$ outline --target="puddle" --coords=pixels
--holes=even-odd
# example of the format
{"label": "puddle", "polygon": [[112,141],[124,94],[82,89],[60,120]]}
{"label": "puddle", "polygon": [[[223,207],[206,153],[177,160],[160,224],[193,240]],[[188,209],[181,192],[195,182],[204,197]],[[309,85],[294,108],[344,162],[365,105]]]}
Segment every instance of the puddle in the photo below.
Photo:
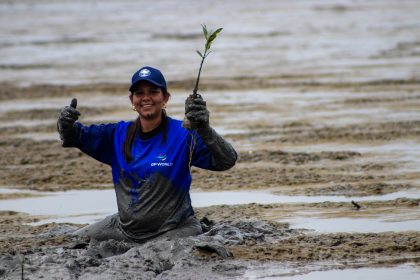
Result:
{"label": "puddle", "polygon": [[397,141],[387,142],[383,144],[367,145],[362,145],[361,143],[355,144],[332,143],[326,144],[317,144],[302,146],[297,145],[293,146],[284,146],[283,149],[288,152],[316,152],[327,151],[331,152],[344,150],[358,152],[362,154],[368,154],[372,153],[382,161],[387,162],[387,161],[391,162],[410,163],[411,166],[405,168],[411,171],[418,171],[420,166],[420,143],[416,141],[404,140],[406,141]]}
{"label": "puddle", "polygon": [[391,231],[420,231],[420,220],[393,220],[376,219],[354,218],[328,218],[296,217],[296,218],[280,220],[282,222],[286,222],[290,223],[290,228],[296,229],[300,229],[302,228],[312,230],[321,233],[351,232],[366,233],[375,233]]}
{"label": "puddle", "polygon": [[19,127],[31,128],[31,127],[47,125],[55,124],[56,122],[57,121],[53,119],[47,120],[40,120],[42,119],[34,120],[25,119],[23,120],[19,120],[3,122],[0,122],[0,128],[4,128]]}
{"label": "puddle", "polygon": [[[412,41],[416,38],[418,11],[415,1],[400,1],[399,5],[393,5],[393,1],[376,1],[365,5],[348,0],[342,1],[267,1],[261,2],[236,1],[217,1],[208,9],[208,13],[197,18],[184,17],[183,14],[194,15],[203,8],[200,1],[190,1],[181,7],[173,1],[156,1],[146,9],[139,9],[137,1],[104,1],[99,9],[89,1],[54,1],[54,5],[36,1],[10,1],[0,6],[3,33],[1,61],[3,65],[1,80],[29,84],[93,82],[125,82],[133,70],[133,53],[152,58],[142,59],[146,63],[152,60],[159,65],[164,65],[169,80],[195,77],[198,58],[192,54],[202,41],[184,35],[198,35],[200,22],[215,23],[214,14],[218,14],[218,23],[226,29],[215,47],[218,52],[206,66],[206,77],[235,76],[280,77],[311,80],[319,76],[315,81],[338,81],[380,79],[401,79],[413,76],[417,67],[418,59]],[[163,20],[149,20],[143,23],[137,35],[129,31],[132,26],[136,26],[138,18],[147,18],[151,10],[158,10]],[[98,21],[88,20],[92,15],[102,20]],[[394,55],[395,47],[405,48]],[[334,10],[338,4],[340,12]],[[177,24],[172,24],[174,17]]]}
{"label": "puddle", "polygon": [[[404,279],[405,280],[415,280],[420,278],[420,269],[413,264],[406,264],[394,267],[372,268],[340,269],[304,272],[309,269],[305,267],[290,269],[280,267],[274,267],[271,263],[271,267],[267,267],[267,265],[260,267],[255,267],[248,269],[244,276],[244,279],[271,279],[294,280],[322,280],[329,279],[352,280],[356,279],[365,280],[377,279],[386,280]],[[322,269],[322,267],[318,267],[318,269]]]}
{"label": "puddle", "polygon": [[[46,192],[26,191],[20,190],[19,193],[29,193],[45,195],[41,197],[34,197],[22,199],[0,200],[0,210],[8,210],[28,213],[32,215],[52,216],[57,217],[85,216],[87,222],[91,222],[90,216],[97,215],[102,217],[117,212],[116,200],[114,190],[97,190],[79,191],[57,192]],[[1,189],[0,193],[4,191],[10,194],[10,189]]]}
{"label": "puddle", "polygon": [[[4,114],[10,111],[19,111],[38,110],[53,109],[57,110],[57,113],[65,106],[69,105],[71,98],[65,97],[61,98],[49,98],[29,99],[25,100],[25,99],[9,101],[4,101],[0,102],[0,113]],[[82,98],[78,98],[79,108],[81,104],[83,106],[93,107],[112,108],[117,106],[120,107],[129,107],[129,101],[127,100],[127,96],[121,95],[114,96],[104,95],[100,95],[96,94],[91,96],[83,96]],[[52,115],[53,118],[56,115]]]}
{"label": "puddle", "polygon": [[362,153],[399,153],[420,155],[419,146],[420,148],[420,143],[413,141],[399,141],[397,142],[387,142],[383,144],[367,145],[361,145],[360,143],[352,144],[334,143],[334,145],[328,144],[315,144],[308,146],[307,145],[303,146],[296,145],[292,146],[285,146],[285,149],[290,150],[297,152],[312,152],[329,151],[331,152],[336,151],[349,150],[356,151]]}
{"label": "puddle", "polygon": [[63,105],[66,99],[62,98],[40,98],[42,99],[30,100],[32,99],[24,100],[20,100],[6,101],[0,102],[0,113],[4,114],[10,111],[19,111],[36,110],[53,109],[57,109],[57,113],[60,108],[64,107]]}
{"label": "puddle", "polygon": [[[55,222],[66,222],[91,223],[106,216],[117,212],[115,193],[113,189],[103,190],[85,190],[61,192],[40,192],[24,190],[0,189],[0,193],[32,193],[44,196],[18,199],[0,200],[0,210],[6,210],[29,213],[33,215],[48,216],[48,220],[44,220],[40,223]],[[221,192],[191,192],[192,205],[195,207],[204,207],[223,204],[230,205],[254,203],[266,204],[273,203],[306,203],[330,201],[337,202],[350,202],[353,198],[341,196],[292,196],[276,195],[265,192],[257,191],[225,191]],[[414,192],[405,191],[379,196],[369,196],[357,198],[357,201],[378,200],[391,200],[401,197],[420,198],[420,192]]]}
{"label": "puddle", "polygon": [[[198,207],[203,207],[224,204],[231,205],[253,203],[267,204],[274,203],[315,203],[328,201],[335,202],[350,202],[355,199],[354,197],[336,196],[296,196],[276,195],[265,192],[249,191],[224,191],[222,192],[206,192],[200,193],[196,192],[192,192],[191,195],[193,206]],[[412,191],[402,191],[383,195],[371,196],[357,197],[356,201],[387,200],[391,200],[402,197],[413,198],[420,198],[420,192]]]}
{"label": "puddle", "polygon": [[[36,132],[32,133],[23,133],[11,136],[14,138],[19,138],[28,139],[36,141],[47,141],[56,140],[58,144],[59,140],[60,142],[59,134],[56,132],[47,133],[45,132]],[[221,127],[217,127],[219,128],[216,128],[219,134],[223,135],[230,134],[237,134],[245,132],[242,130],[236,129],[238,130],[227,128]],[[102,122],[103,123],[122,120],[120,119],[122,118],[115,119],[107,118],[107,120]],[[0,127],[1,129],[1,125],[0,123]],[[128,119],[130,118],[125,118]]]}
{"label": "puddle", "polygon": [[67,216],[55,217],[40,220],[40,221],[32,223],[29,224],[35,226],[51,223],[65,223],[86,224],[91,224],[95,222],[101,221],[105,217],[115,213],[115,212],[111,213],[102,213],[84,214]]}
{"label": "puddle", "polygon": [[60,140],[59,134],[56,132],[52,132],[54,133],[23,133],[18,135],[14,135],[11,137],[17,138],[28,139],[36,141],[47,141],[56,140],[58,144]]}

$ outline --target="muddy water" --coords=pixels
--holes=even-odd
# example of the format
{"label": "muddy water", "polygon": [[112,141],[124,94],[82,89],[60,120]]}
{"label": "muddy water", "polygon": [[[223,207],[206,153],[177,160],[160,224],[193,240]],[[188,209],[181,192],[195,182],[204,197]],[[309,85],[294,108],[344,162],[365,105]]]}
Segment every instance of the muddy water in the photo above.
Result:
{"label": "muddy water", "polygon": [[[29,194],[26,198],[2,200],[0,206],[0,211],[8,210],[27,213],[36,216],[42,216],[38,222],[30,224],[37,225],[52,223],[70,223],[89,224],[100,220],[107,216],[117,212],[117,208],[115,200],[115,194],[113,190],[72,191],[66,192],[41,192],[22,190],[18,191],[11,189],[1,189],[0,193],[11,195],[16,194]],[[394,213],[388,215],[380,214],[373,218],[360,217],[348,218],[330,217],[316,218],[317,214],[322,216],[323,212],[312,211],[305,213],[300,211],[293,214],[293,216],[279,221],[289,223],[292,228],[301,228],[313,230],[320,233],[337,232],[363,232],[408,231],[413,230],[420,231],[420,222],[416,219],[420,213],[415,211],[407,212],[399,216]],[[255,191],[251,192],[237,191],[223,192],[191,192],[192,206],[198,208],[219,205],[234,205],[252,203],[264,204],[283,203],[314,203],[337,202],[351,202],[354,198],[339,196],[288,196],[274,195],[267,192]],[[402,191],[380,196],[366,196],[357,198],[357,202],[374,201],[384,201],[407,197],[413,199],[420,198],[420,193],[413,191]],[[73,206],[77,200],[77,207]],[[409,212],[413,217],[409,218]],[[36,196],[31,199],[30,195]]]}
{"label": "muddy water", "polygon": [[[209,4],[201,1],[162,1],[144,4],[131,1],[65,1],[24,0],[0,2],[0,186],[26,191],[3,191],[0,195],[0,258],[5,259],[25,251],[34,265],[28,264],[28,278],[35,279],[51,275],[51,271],[63,278],[75,279],[81,275],[114,279],[119,272],[127,273],[126,278],[138,276],[139,267],[131,267],[133,255],[123,256],[116,262],[84,256],[84,250],[65,249],[69,241],[55,233],[76,228],[115,211],[114,191],[97,189],[112,188],[109,168],[92,160],[73,149],[61,149],[55,129],[57,112],[74,97],[78,98],[83,124],[135,119],[127,98],[128,83],[132,73],[142,64],[157,66],[162,69],[169,83],[172,95],[168,110],[169,115],[182,120],[185,100],[192,87],[199,61],[195,51],[203,46],[200,24],[204,22],[210,27],[225,27],[202,71],[202,92],[211,113],[211,124],[234,144],[240,155],[239,163],[229,172],[216,173],[193,169],[193,201],[199,218],[205,216],[222,224],[227,221],[266,220],[280,228],[274,237],[258,224],[232,225],[239,236],[254,236],[231,250],[235,253],[234,261],[220,260],[206,254],[206,267],[191,255],[163,273],[160,260],[150,270],[150,262],[139,261],[146,274],[165,279],[182,279],[203,270],[218,279],[234,278],[243,279],[290,277],[302,279],[364,277],[385,279],[389,276],[410,279],[412,273],[419,273],[410,263],[419,257],[419,235],[420,141],[420,89],[419,82],[420,10],[416,0],[355,2],[350,0],[328,1],[213,1]],[[21,279],[17,269],[8,274],[7,268],[0,266],[0,274]],[[353,270],[349,260],[358,262],[371,268]],[[280,265],[285,261],[294,261],[299,269]],[[356,200],[363,208],[355,210],[350,200]],[[74,222],[80,225],[57,225],[51,222]],[[330,261],[327,266],[317,265],[320,260]],[[231,224],[225,224],[228,233],[232,232]],[[121,261],[130,268],[121,270]],[[74,254],[83,255],[75,263]],[[389,266],[396,261],[403,266]],[[51,259],[62,260],[52,265]]]}
{"label": "muddy water", "polygon": [[[365,233],[373,232],[375,233],[392,231],[396,232],[401,231],[420,231],[420,222],[415,216],[414,220],[405,221],[401,220],[395,223],[395,220],[389,222],[385,217],[378,219],[354,218],[304,218],[300,217],[292,219],[279,220],[282,222],[288,222],[293,229],[307,229],[322,233],[352,232]],[[399,218],[407,218],[405,214]],[[393,214],[392,219],[398,218]]]}
{"label": "muddy water", "polygon": [[[278,267],[271,267],[267,266],[251,269],[244,274],[244,279],[264,279],[301,280],[313,280],[334,279],[351,280],[355,279],[366,280],[371,279],[392,280],[396,279],[413,280],[418,278],[419,270],[414,264],[408,264],[389,268],[368,268],[346,269],[337,269],[322,271],[305,272],[305,270],[312,269],[309,267],[291,269],[287,268],[282,269]],[[318,266],[317,270],[322,269]]]}
{"label": "muddy water", "polygon": [[[417,279],[419,272],[414,266],[402,266],[394,268],[364,268],[348,270],[342,270],[322,271],[312,272],[306,275],[299,275],[291,277],[285,277],[281,279],[288,280],[296,279],[303,280],[310,280],[333,279],[340,279],[344,280],[357,279],[375,279],[392,280],[398,278],[408,280],[412,280]],[[263,277],[262,279],[271,279],[269,278]]]}
{"label": "muddy water", "polygon": [[373,155],[378,162],[391,162],[401,164],[406,171],[419,172],[420,170],[420,143],[414,139],[405,141],[390,141],[383,143],[376,143],[373,145],[369,143],[359,144],[334,143],[333,145],[329,144],[321,144],[302,147],[297,146],[283,147],[287,151],[299,152],[306,151],[336,151],[349,150],[359,152],[366,155]]}
{"label": "muddy water", "polygon": [[[96,1],[57,1],[53,3],[39,1],[4,2],[0,4],[0,23],[2,34],[0,62],[1,80],[23,84],[40,83],[66,83],[117,82],[126,81],[139,64],[151,64],[164,68],[170,80],[193,78],[198,66],[199,58],[194,52],[202,46],[200,25],[204,22],[211,27],[224,27],[222,39],[215,44],[215,54],[205,67],[206,77],[236,76],[279,77],[286,76],[301,80],[334,81],[348,81],[384,79],[403,79],[415,76],[419,61],[418,53],[420,28],[418,2],[414,0],[398,5],[392,0],[356,3],[349,0],[335,1],[246,1],[213,1],[210,7],[207,3],[190,0],[181,3],[165,0],[146,8],[140,3],[129,1],[107,1],[98,5]],[[159,10],[160,18],[150,18],[150,12]]]}

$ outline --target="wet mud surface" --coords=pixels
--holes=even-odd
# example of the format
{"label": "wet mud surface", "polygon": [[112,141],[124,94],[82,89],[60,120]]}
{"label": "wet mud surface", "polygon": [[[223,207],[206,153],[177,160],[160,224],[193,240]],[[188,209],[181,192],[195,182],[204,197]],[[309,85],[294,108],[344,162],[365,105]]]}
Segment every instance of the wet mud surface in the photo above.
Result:
{"label": "wet mud surface", "polygon": [[[420,192],[420,145],[419,12],[417,1],[406,1],[397,5],[391,1],[352,4],[348,0],[341,3],[264,1],[256,5],[239,1],[216,1],[208,15],[217,14],[225,32],[211,61],[206,65],[200,87],[210,111],[211,125],[235,146],[240,156],[236,166],[227,172],[211,172],[193,168],[192,190],[205,192],[247,190],[259,190],[281,195],[302,196],[344,196],[355,201],[361,209],[348,202],[311,202],[263,204],[219,205],[195,209],[198,217],[207,219],[203,226],[207,233],[200,236],[177,240],[156,240],[140,245],[112,241],[102,242],[76,239],[68,234],[84,224],[54,223],[34,225],[46,218],[30,213],[0,211],[0,279],[21,279],[22,265],[26,279],[194,279],[242,279],[269,278],[270,269],[282,267],[287,275],[306,274],[310,271],[366,267],[392,267],[398,264],[412,264],[418,269],[420,258],[420,228],[411,231],[402,229],[379,232],[336,231],[325,233],[293,225],[294,220],[305,218],[330,220],[332,224],[341,219],[387,222],[418,221],[420,217],[419,199],[408,195]],[[56,129],[57,114],[73,97],[77,97],[83,124],[135,119],[127,95],[127,79],[136,68],[132,61],[141,61],[164,69],[171,95],[167,114],[178,119],[183,119],[184,101],[193,86],[197,63],[194,51],[201,39],[199,32],[189,32],[193,19],[181,20],[175,25],[159,21],[139,26],[137,20],[145,10],[135,8],[132,3],[108,1],[99,9],[89,1],[85,3],[60,1],[51,6],[43,2],[22,1],[19,5],[0,3],[2,29],[6,35],[0,46],[0,186],[0,201],[28,198],[39,194],[19,190],[57,191],[113,188],[110,169],[76,150],[61,148]],[[171,18],[178,7],[169,0],[156,4],[162,16]],[[397,193],[407,191],[408,196],[382,200],[359,201],[359,198]],[[202,10],[195,0],[183,7],[182,14]],[[146,29],[134,36],[131,31],[134,25]],[[89,19],[97,12],[102,15],[99,21]]]}
{"label": "wet mud surface", "polygon": [[[3,211],[0,216],[1,231],[0,236],[1,276],[7,279],[20,279],[22,258],[24,254],[24,273],[29,280],[56,273],[62,279],[184,279],[200,273],[204,279],[242,279],[263,264],[272,263],[272,266],[301,267],[288,275],[308,273],[310,264],[323,263],[323,269],[334,269],[337,263],[344,267],[384,267],[404,263],[419,264],[420,250],[420,231],[398,231],[369,233],[357,232],[321,233],[303,228],[291,228],[288,222],[295,217],[306,217],[326,219],[357,218],[383,219],[385,212],[388,219],[415,220],[420,218],[419,200],[407,197],[392,200],[359,202],[361,209],[357,210],[348,202],[301,203],[264,205],[254,204],[214,206],[196,209],[198,218],[206,217],[214,222],[212,229],[202,236],[180,240],[160,240],[141,245],[76,240],[66,234],[84,225],[78,224],[64,224],[28,225],[43,219],[29,214]],[[236,166],[228,172],[210,172],[193,168],[193,190],[209,191],[232,190],[265,190],[275,194],[313,196],[323,195],[352,197],[356,202],[358,197],[389,194],[405,190],[419,191],[419,163],[416,156],[420,117],[410,113],[402,113],[388,121],[381,116],[365,114],[355,125],[350,108],[358,109],[362,106],[386,107],[397,112],[410,112],[411,108],[420,101],[413,92],[420,89],[416,85],[404,86],[381,84],[367,87],[361,97],[356,97],[361,88],[354,86],[333,89],[339,94],[321,98],[321,105],[307,106],[308,117],[296,115],[296,111],[284,111],[283,119],[271,120],[264,118],[265,114],[275,114],[279,108],[244,102],[245,111],[231,110],[215,96],[208,101],[214,116],[214,127],[221,127],[224,135],[237,147],[240,157]],[[59,108],[39,109],[32,105],[48,96],[48,92],[43,96],[20,99],[19,95],[8,95],[6,99],[22,106],[15,109],[4,108],[0,115],[0,125],[14,122],[18,125],[3,127],[0,131],[0,184],[6,188],[51,191],[112,188],[110,169],[91,159],[74,149],[62,149],[55,131],[55,120]],[[95,119],[112,120],[115,114],[125,115],[123,107],[96,107],[88,103],[84,109],[81,104],[82,122],[93,123]],[[266,96],[275,100],[284,95],[284,102],[293,108],[293,100],[286,98],[289,90],[299,92],[301,87],[286,90],[279,88],[266,89]],[[89,93],[80,89],[68,92],[63,88],[57,102],[66,105],[69,96],[77,94],[80,104]],[[180,93],[175,91],[171,110],[175,117],[182,113],[182,100],[174,97]],[[1,193],[0,199],[17,199],[35,195],[34,193]],[[331,121],[329,105],[342,114],[340,124],[334,125]],[[381,91],[386,91],[387,98],[383,100],[374,96]],[[235,97],[236,91],[224,91],[219,95]],[[304,91],[312,91],[318,95],[319,88],[307,86]],[[413,96],[407,103],[401,102],[401,95]],[[107,99],[107,91],[96,94],[101,98]],[[301,99],[313,99],[312,94],[304,94]],[[243,122],[247,115],[256,115],[248,122]],[[35,125],[24,125],[31,121]]]}
{"label": "wet mud surface", "polygon": [[[384,267],[404,263],[418,264],[420,255],[420,231],[405,231],[365,233],[357,232],[321,233],[303,228],[291,228],[288,222],[295,217],[330,219],[343,218],[382,219],[386,213],[388,219],[415,220],[420,218],[419,200],[407,197],[392,200],[359,202],[361,209],[357,210],[348,202],[332,202],[314,203],[221,205],[196,209],[198,218],[206,217],[214,222],[212,229],[202,236],[178,240],[153,241],[143,245],[125,244],[112,241],[99,243],[77,240],[66,234],[84,225],[78,224],[64,224],[28,225],[43,219],[29,214],[3,211],[0,216],[1,234],[0,243],[1,275],[7,279],[19,279],[23,254],[25,275],[29,280],[56,273],[63,279],[162,279],[193,278],[198,272],[205,279],[242,279],[263,264],[272,263],[272,268],[281,264],[287,267],[302,267],[289,275],[308,273],[310,264],[323,263],[323,269],[334,269],[337,263],[345,267]],[[285,111],[284,120],[267,120],[263,114],[275,114],[278,108],[244,102],[245,112],[230,109],[216,98],[208,101],[214,116],[214,127],[221,127],[226,137],[237,147],[240,157],[236,166],[228,172],[210,172],[193,168],[193,190],[209,191],[232,190],[265,190],[275,194],[313,196],[319,195],[357,197],[390,194],[404,190],[419,191],[419,163],[416,158],[420,118],[407,112],[389,121],[378,115],[360,117],[360,125],[348,120],[353,113],[345,113],[338,125],[331,124],[328,107],[333,106],[336,112],[368,106],[387,107],[391,110],[408,112],[418,100],[412,89],[418,90],[415,85],[397,87],[393,85],[381,84],[368,87],[363,96],[376,95],[376,92],[387,91],[387,99],[363,97],[356,99],[359,90],[352,86],[334,89],[338,94],[308,108],[308,117],[296,116],[296,112]],[[23,105],[16,109],[6,107],[0,115],[0,125],[14,122],[18,124],[0,129],[0,184],[6,188],[51,191],[112,188],[110,169],[91,159],[74,149],[62,149],[55,131],[55,119],[59,108],[43,110],[30,105],[48,96],[48,90],[46,95],[23,100],[17,95],[8,95],[6,99]],[[87,123],[93,123],[97,119],[111,120],[115,114],[123,114],[124,107],[97,107],[89,105],[80,108]],[[81,104],[88,93],[80,89],[68,92],[62,89],[58,102],[65,106],[70,95],[77,94]],[[0,200],[30,197],[34,193],[1,193]],[[280,88],[267,89],[266,95],[274,100],[289,91]],[[182,114],[182,99],[173,98],[172,115]],[[407,103],[401,103],[401,94],[414,97]],[[235,97],[236,91],[222,91],[221,95]],[[241,121],[249,114],[257,116],[245,123]],[[305,87],[305,91],[319,92],[319,88]],[[105,100],[108,92],[96,94]],[[292,107],[294,103],[286,97],[284,101]],[[24,125],[29,120],[36,125]],[[302,96],[311,101],[312,95]],[[302,88],[290,88],[297,92]]]}
{"label": "wet mud surface", "polygon": [[[32,229],[33,239],[31,244],[19,244],[19,239],[15,241],[19,246],[3,251],[0,257],[2,265],[0,272],[10,279],[19,279],[23,269],[27,279],[37,279],[57,272],[61,279],[171,279],[185,278],[192,279],[198,273],[205,279],[240,279],[247,271],[249,265],[255,265],[255,262],[280,261],[284,264],[299,262],[303,265],[310,262],[330,262],[333,268],[333,262],[344,262],[349,266],[363,262],[367,265],[381,264],[386,265],[404,262],[418,263],[419,259],[420,242],[417,232],[366,234],[305,234],[301,231],[288,228],[287,224],[257,220],[242,220],[217,222],[207,219],[202,219],[203,228],[206,232],[199,236],[172,240],[158,239],[142,244],[133,244],[111,240],[99,242],[93,240],[79,239],[66,235],[78,227],[67,225],[50,225],[43,228]],[[17,213],[5,213],[13,216]],[[294,273],[303,273],[303,269]]]}
{"label": "wet mud surface", "polygon": [[[358,125],[351,124],[346,126],[320,129],[308,124],[313,121],[310,117],[304,121],[274,124],[269,124],[269,131],[265,131],[266,121],[257,122],[254,117],[255,126],[251,127],[247,123],[246,132],[231,134],[227,133],[226,137],[238,147],[240,157],[236,167],[228,173],[216,173],[194,169],[194,188],[206,190],[262,189],[273,188],[277,191],[289,194],[303,194],[364,195],[385,193],[418,187],[418,173],[400,167],[411,163],[404,159],[391,158],[396,152],[384,150],[379,156],[375,150],[369,151],[369,147],[390,143],[401,142],[400,146],[411,145],[414,150],[420,129],[419,120],[365,123]],[[111,187],[109,168],[98,163],[75,150],[61,148],[55,128],[56,115],[59,109],[41,110],[7,111],[0,115],[0,124],[9,122],[12,118],[23,123],[27,120],[48,120],[50,124],[45,124],[28,126],[19,124],[1,129],[0,136],[1,155],[0,159],[2,175],[0,184],[5,186],[10,185],[19,188],[42,190],[54,190],[104,188]],[[88,117],[102,117],[105,121],[111,110],[97,108],[93,109],[80,107],[83,115],[86,110]],[[316,145],[337,146],[336,151],[323,151],[321,146],[318,151],[306,152],[293,152],[294,145],[302,150]],[[358,145],[364,146],[364,152],[350,149]],[[353,147],[340,149],[340,145],[353,144]],[[215,111],[224,105],[212,104]],[[235,129],[236,123],[228,123]],[[51,139],[43,139],[42,135],[46,135]],[[62,98],[63,106],[67,99]],[[119,108],[112,108],[113,113]],[[222,119],[219,124],[224,125]],[[255,111],[262,110],[256,107]]]}

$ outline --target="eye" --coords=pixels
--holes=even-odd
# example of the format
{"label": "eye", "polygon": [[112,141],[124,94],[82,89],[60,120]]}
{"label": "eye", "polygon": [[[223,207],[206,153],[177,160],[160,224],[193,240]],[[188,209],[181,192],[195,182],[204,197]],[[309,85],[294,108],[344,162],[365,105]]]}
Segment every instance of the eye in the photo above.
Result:
{"label": "eye", "polygon": [[139,90],[137,91],[136,91],[132,94],[135,95],[137,97],[144,95],[144,91]]}
{"label": "eye", "polygon": [[159,88],[152,88],[150,91],[151,94],[155,95],[159,93],[160,92]]}

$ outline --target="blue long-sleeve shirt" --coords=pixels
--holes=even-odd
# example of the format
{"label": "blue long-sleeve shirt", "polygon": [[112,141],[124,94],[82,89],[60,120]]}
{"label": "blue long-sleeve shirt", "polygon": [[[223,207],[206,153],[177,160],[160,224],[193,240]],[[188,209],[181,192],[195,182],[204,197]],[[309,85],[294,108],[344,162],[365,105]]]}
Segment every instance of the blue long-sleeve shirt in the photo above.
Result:
{"label": "blue long-sleeve shirt", "polygon": [[[101,162],[111,166],[114,186],[116,193],[120,224],[125,233],[133,239],[146,239],[177,227],[183,220],[194,214],[189,194],[191,182],[190,164],[190,149],[192,148],[191,165],[210,170],[222,170],[232,167],[236,160],[236,153],[230,145],[214,132],[214,136],[220,141],[208,141],[208,146],[196,131],[190,132],[183,128],[180,121],[167,117],[167,136],[165,141],[162,140],[162,132],[149,139],[144,140],[137,136],[132,147],[133,160],[129,163],[124,159],[123,146],[130,122],[85,126],[76,122],[78,130],[78,139],[75,144],[80,150]],[[225,146],[221,152],[219,148],[212,148],[220,145]],[[223,150],[228,150],[229,154],[224,155]]]}

